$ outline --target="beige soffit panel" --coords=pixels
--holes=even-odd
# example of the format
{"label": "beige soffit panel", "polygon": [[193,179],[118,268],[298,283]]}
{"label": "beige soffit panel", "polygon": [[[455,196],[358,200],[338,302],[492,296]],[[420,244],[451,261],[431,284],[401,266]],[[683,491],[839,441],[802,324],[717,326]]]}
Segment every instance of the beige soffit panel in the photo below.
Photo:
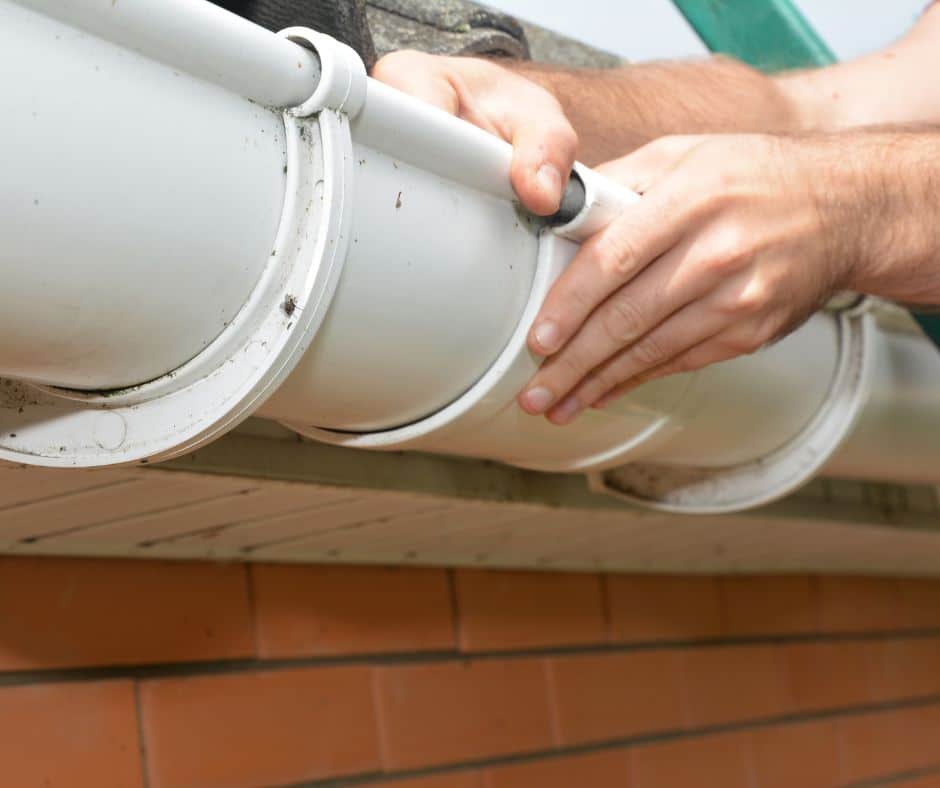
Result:
{"label": "beige soffit panel", "polygon": [[790,498],[754,512],[724,517],[686,517],[647,512],[590,492],[580,477],[534,473],[492,464],[414,454],[363,453],[305,442],[273,425],[252,423],[201,451],[158,467],[96,471],[58,471],[10,467],[0,468],[0,553],[326,563],[334,562],[657,572],[857,572],[923,575],[940,574],[940,510],[935,489],[820,479]]}

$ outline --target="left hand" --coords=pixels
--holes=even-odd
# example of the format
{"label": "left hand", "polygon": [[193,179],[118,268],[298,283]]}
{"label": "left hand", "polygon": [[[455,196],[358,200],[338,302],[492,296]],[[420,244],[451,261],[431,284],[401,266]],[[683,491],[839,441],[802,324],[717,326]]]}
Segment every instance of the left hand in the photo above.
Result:
{"label": "left hand", "polygon": [[[756,350],[793,330],[848,281],[855,235],[862,232],[844,211],[822,209],[826,156],[832,157],[832,143],[757,135],[664,137],[598,170],[641,193],[644,197],[586,243],[550,291],[529,335],[530,349],[548,358],[518,399],[522,408],[532,414],[544,413],[556,424],[570,423],[585,407],[601,407],[640,383],[672,373],[686,372]],[[828,221],[828,213],[837,213],[840,221]]]}

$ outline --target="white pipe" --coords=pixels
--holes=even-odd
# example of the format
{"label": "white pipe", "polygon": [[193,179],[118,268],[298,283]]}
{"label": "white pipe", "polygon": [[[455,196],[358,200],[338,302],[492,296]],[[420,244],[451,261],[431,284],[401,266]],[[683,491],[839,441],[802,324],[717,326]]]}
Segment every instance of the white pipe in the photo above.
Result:
{"label": "white pipe", "polygon": [[[870,478],[897,479],[901,455],[935,458],[940,412],[927,406],[940,387],[940,376],[921,342],[908,347],[879,334],[864,313],[820,313],[793,335],[763,352],[700,372],[654,382],[563,430],[520,412],[514,397],[539,366],[525,345],[528,329],[552,283],[578,250],[577,243],[637,198],[581,167],[585,208],[566,226],[554,229],[519,212],[509,184],[509,146],[473,127],[370,80],[350,50],[307,30],[286,33],[318,52],[322,78],[282,118],[240,99],[228,73],[211,85],[93,37],[72,34],[46,71],[39,61],[62,25],[1,0],[0,53],[24,69],[26,88],[4,86],[0,98],[13,122],[0,135],[12,178],[0,185],[2,246],[8,281],[0,299],[0,459],[51,465],[99,465],[171,456],[201,445],[252,413],[283,421],[304,434],[340,445],[387,450],[413,449],[485,458],[543,470],[591,472],[595,486],[667,510],[715,512],[753,506],[789,492],[828,462],[861,413],[860,427],[829,467]],[[65,85],[70,133],[54,140],[54,124],[26,119],[35,106],[58,108]],[[50,210],[31,219],[22,195],[38,183],[49,193]],[[144,384],[104,395],[31,388],[23,379],[85,389]],[[900,434],[891,427],[899,417],[916,425]],[[940,483],[940,472],[926,470],[923,476]],[[101,96],[120,99],[113,110]]]}
{"label": "white pipe", "polygon": [[19,4],[110,42],[114,43],[267,106],[288,107],[299,105],[314,91],[319,77],[319,64],[311,52],[286,39],[210,3],[199,0],[16,0]]}
{"label": "white pipe", "polygon": [[262,407],[260,413],[271,418],[317,423],[355,431],[379,430],[415,421],[443,408],[472,386],[484,373],[511,337],[531,291],[538,251],[537,223],[505,202],[364,145],[355,144],[354,159],[356,207],[352,217],[351,241],[338,291],[313,344],[292,375]]}
{"label": "white pipe", "polygon": [[110,389],[151,380],[177,368],[208,346],[234,317],[250,295],[272,251],[284,195],[285,136],[281,116],[236,95],[8,1],[0,0],[0,71],[8,76],[0,90],[0,174],[0,256],[4,277],[0,295],[0,375],[79,389]]}
{"label": "white pipe", "polygon": [[[508,176],[512,159],[512,148],[508,143],[474,125],[458,122],[438,109],[370,78],[368,82],[368,99],[352,120],[351,129],[357,143],[383,152],[386,156],[414,164],[442,177],[510,203],[517,200]],[[587,208],[567,224],[557,229],[558,234],[582,242],[615,219],[623,206],[637,200],[637,194],[576,164],[577,173],[586,191],[585,200]]]}

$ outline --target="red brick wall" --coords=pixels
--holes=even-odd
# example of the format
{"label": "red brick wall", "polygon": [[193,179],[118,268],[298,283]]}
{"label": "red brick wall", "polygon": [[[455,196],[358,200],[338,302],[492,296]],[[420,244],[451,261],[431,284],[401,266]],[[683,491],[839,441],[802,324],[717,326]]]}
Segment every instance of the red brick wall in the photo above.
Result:
{"label": "red brick wall", "polygon": [[337,568],[1,558],[0,568],[0,785],[117,788],[184,786],[381,785],[409,788],[787,787],[884,784],[940,786],[940,581],[825,577],[683,578],[364,568]]}

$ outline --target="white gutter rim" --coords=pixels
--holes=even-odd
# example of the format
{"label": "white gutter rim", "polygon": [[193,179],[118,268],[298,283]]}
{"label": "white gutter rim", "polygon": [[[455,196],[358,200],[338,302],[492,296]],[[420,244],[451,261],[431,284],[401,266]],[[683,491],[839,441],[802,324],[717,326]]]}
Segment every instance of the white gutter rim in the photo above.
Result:
{"label": "white gutter rim", "polygon": [[[220,436],[252,413],[276,389],[304,353],[326,311],[340,273],[348,239],[349,206],[344,203],[343,187],[351,175],[351,144],[345,115],[324,111],[315,122],[284,114],[288,138],[288,188],[276,245],[263,276],[247,304],[218,339],[191,362],[150,383],[120,391],[98,394],[39,388],[7,381],[0,388],[0,460],[52,467],[94,467],[165,459],[188,452]],[[324,210],[310,212],[309,205],[323,196]],[[321,194],[322,189],[336,189],[336,193]],[[321,140],[309,139],[314,132]]]}
{"label": "white gutter rim", "polygon": [[[529,299],[511,338],[494,362],[468,391],[445,407],[423,419],[396,428],[363,432],[340,431],[292,422],[282,422],[287,427],[307,437],[331,444],[361,449],[438,451],[447,452],[451,441],[472,433],[504,412],[519,409],[514,397],[537,370],[541,361],[528,350],[527,340],[529,329],[551,285],[577,250],[574,244],[545,228],[541,236],[537,266]],[[610,430],[616,434],[612,439],[618,456],[646,444],[668,425],[669,415],[679,405],[695,375],[673,379],[674,396],[658,411],[637,412],[637,419],[642,419],[642,430],[636,434],[637,421],[633,421],[620,439],[616,438],[618,418],[610,419]],[[531,458],[518,456],[511,442],[501,445],[491,445],[488,458],[523,465]],[[600,458],[571,457],[551,470],[578,471]],[[600,456],[606,459],[611,448],[603,448]],[[459,443],[454,443],[449,450],[459,449]],[[527,420],[536,421],[532,416],[522,416]]]}
{"label": "white gutter rim", "polygon": [[632,503],[663,512],[694,514],[724,514],[758,507],[786,496],[813,478],[830,460],[855,427],[869,397],[873,382],[874,318],[864,310],[852,310],[840,314],[840,342],[838,366],[825,401],[809,423],[783,447],[754,461],[726,468],[693,468],[641,462],[589,474],[589,483],[592,489]]}

